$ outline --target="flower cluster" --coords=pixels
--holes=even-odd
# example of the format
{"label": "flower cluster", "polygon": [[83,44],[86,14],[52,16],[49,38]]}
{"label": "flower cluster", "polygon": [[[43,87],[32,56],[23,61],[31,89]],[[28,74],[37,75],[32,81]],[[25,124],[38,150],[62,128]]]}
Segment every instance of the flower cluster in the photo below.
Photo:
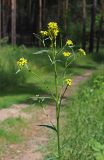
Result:
{"label": "flower cluster", "polygon": [[48,25],[48,29],[55,30],[53,29],[58,29],[58,26],[56,22],[49,22]]}
{"label": "flower cluster", "polygon": [[56,37],[57,37],[58,33],[59,33],[59,29],[57,23],[55,22],[49,22],[48,25],[48,31],[49,35],[52,39]]}
{"label": "flower cluster", "polygon": [[72,80],[70,79],[65,79],[66,84],[69,86],[73,85],[72,84]]}
{"label": "flower cluster", "polygon": [[52,40],[56,38],[58,36],[59,30],[58,26],[56,22],[49,22],[48,25],[48,30],[46,31],[40,31],[40,33],[43,37],[48,36],[50,36],[48,37]]}
{"label": "flower cluster", "polygon": [[48,32],[46,31],[40,31],[40,33],[43,37],[48,36]]}
{"label": "flower cluster", "polygon": [[86,52],[81,48],[80,47],[79,52],[80,54],[85,55],[86,55]]}
{"label": "flower cluster", "polygon": [[66,42],[66,45],[71,46],[73,46],[73,44],[72,40],[68,39]]}
{"label": "flower cluster", "polygon": [[72,54],[71,53],[66,51],[64,53],[63,51],[63,55],[66,57],[68,57]]}
{"label": "flower cluster", "polygon": [[23,58],[20,58],[17,62],[17,64],[20,68],[27,64],[27,59],[26,59],[22,57]]}

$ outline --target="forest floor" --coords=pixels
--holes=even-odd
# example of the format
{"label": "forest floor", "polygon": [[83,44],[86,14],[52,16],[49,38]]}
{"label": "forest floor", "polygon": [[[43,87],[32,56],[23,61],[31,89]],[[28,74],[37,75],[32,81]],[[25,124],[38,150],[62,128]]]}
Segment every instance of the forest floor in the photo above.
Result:
{"label": "forest floor", "polygon": [[[49,133],[48,129],[44,129],[44,128],[37,126],[40,124],[44,124],[49,123],[49,121],[41,108],[39,110],[37,107],[33,109],[29,112],[25,112],[25,109],[30,107],[26,104],[21,104],[15,105],[15,104],[9,108],[0,110],[0,121],[3,121],[8,118],[13,117],[21,117],[27,119],[27,120],[29,123],[29,129],[23,131],[25,132],[24,136],[26,137],[24,141],[18,144],[7,144],[5,152],[0,158],[0,160],[43,160],[45,155],[46,154],[41,151],[42,146],[43,148],[47,145],[49,137]],[[68,90],[67,91],[64,99],[63,100],[63,104],[67,103],[67,97],[71,96],[78,88],[79,85],[84,82],[91,76],[93,71],[91,70],[86,70],[83,75],[79,75],[74,77],[73,79],[73,83],[70,89]],[[54,104],[53,104],[46,106],[46,112],[50,117],[51,121],[55,122],[55,109]]]}

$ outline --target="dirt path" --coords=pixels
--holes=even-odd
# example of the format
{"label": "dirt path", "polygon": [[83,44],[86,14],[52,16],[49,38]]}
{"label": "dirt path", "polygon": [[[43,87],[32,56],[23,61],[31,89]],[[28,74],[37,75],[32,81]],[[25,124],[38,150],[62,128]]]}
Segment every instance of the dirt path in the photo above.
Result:
{"label": "dirt path", "polygon": [[16,104],[18,105],[15,104],[13,105],[9,108],[5,109],[1,109],[0,112],[0,121],[2,121],[10,117],[16,117],[20,116],[26,118],[28,118],[28,115],[25,113],[21,112],[21,110],[29,106],[26,104]]}
{"label": "dirt path", "polygon": [[[35,121],[31,121],[30,131],[29,129],[28,133],[27,131],[28,137],[24,143],[20,144],[13,144],[9,145],[7,150],[5,154],[0,160],[43,160],[44,155],[40,150],[39,148],[43,147],[47,144],[48,140],[49,131],[48,130],[37,126],[38,124],[42,124],[49,123],[49,122],[47,119],[46,115],[44,115],[43,111],[39,111],[41,110],[37,111],[36,110],[33,114],[32,112],[32,117],[35,117]],[[15,117],[19,116],[27,118],[27,117],[30,118],[30,114],[29,116],[28,113],[24,113],[24,112],[20,110],[27,107],[27,105],[23,104],[19,105],[15,105],[10,108],[0,110],[0,121],[10,117]],[[89,78],[89,77],[92,73],[92,71],[88,70],[86,70],[86,71],[83,75],[79,76],[75,76],[75,77],[73,80],[73,84],[69,92],[67,89],[66,98],[69,97],[71,93],[72,93],[78,88],[79,84],[80,84]],[[54,106],[49,106],[51,105],[47,106],[46,111],[50,117],[53,122],[55,122],[55,110]],[[65,99],[64,102],[62,103],[65,103]]]}

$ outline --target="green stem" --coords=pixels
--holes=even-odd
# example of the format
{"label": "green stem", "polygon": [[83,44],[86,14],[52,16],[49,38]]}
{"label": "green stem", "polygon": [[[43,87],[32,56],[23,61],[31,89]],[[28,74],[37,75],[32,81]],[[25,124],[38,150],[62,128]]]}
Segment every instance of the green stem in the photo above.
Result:
{"label": "green stem", "polygon": [[60,160],[61,155],[60,142],[60,130],[59,125],[60,127],[59,118],[58,116],[57,121],[57,135],[58,147],[58,157]]}
{"label": "green stem", "polygon": [[61,155],[60,144],[60,115],[59,102],[58,90],[58,86],[57,75],[57,70],[56,61],[54,64],[55,78],[55,85],[56,99],[56,113],[57,127],[57,140],[58,154],[58,155],[59,160]]}

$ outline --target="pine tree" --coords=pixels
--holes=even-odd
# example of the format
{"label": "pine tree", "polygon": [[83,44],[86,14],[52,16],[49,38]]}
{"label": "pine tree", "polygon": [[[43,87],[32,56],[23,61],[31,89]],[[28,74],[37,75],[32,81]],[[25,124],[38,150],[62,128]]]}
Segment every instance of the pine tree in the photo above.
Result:
{"label": "pine tree", "polygon": [[94,40],[95,28],[95,24],[96,10],[97,0],[93,0],[93,2],[91,10],[91,21],[90,34],[89,48],[89,52],[92,52],[93,54],[94,46]]}
{"label": "pine tree", "polygon": [[12,11],[11,20],[11,40],[12,44],[16,44],[16,0],[11,0],[11,7]]}
{"label": "pine tree", "polygon": [[99,50],[101,37],[102,33],[103,24],[104,18],[104,0],[102,0],[101,3],[101,8],[100,12],[102,12],[100,14],[99,27],[97,39],[96,52],[98,55]]}
{"label": "pine tree", "polygon": [[0,41],[1,39],[1,0],[0,1]]}
{"label": "pine tree", "polygon": [[83,23],[82,36],[82,47],[85,51],[86,47],[86,0],[83,0]]}

